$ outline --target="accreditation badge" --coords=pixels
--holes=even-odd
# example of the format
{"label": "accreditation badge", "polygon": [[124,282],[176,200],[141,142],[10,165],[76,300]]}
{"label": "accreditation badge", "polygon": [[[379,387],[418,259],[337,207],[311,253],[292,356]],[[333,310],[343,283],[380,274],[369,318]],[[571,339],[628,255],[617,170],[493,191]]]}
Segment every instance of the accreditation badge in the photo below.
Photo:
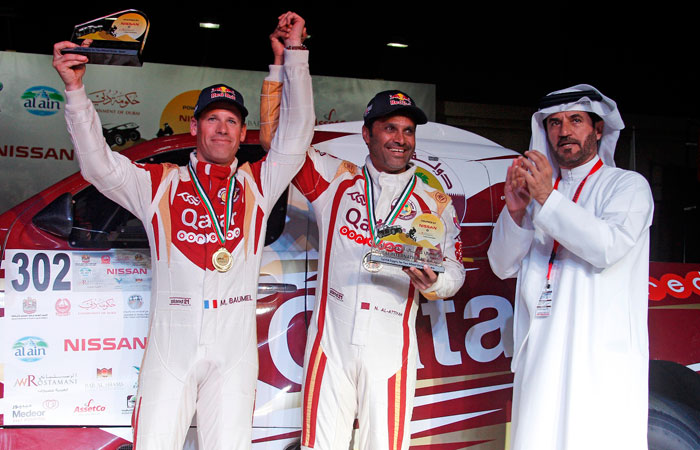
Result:
{"label": "accreditation badge", "polygon": [[445,225],[439,216],[428,213],[424,213],[417,216],[413,221],[409,230],[390,230],[394,233],[385,235],[369,255],[370,261],[405,267],[415,267],[422,268],[426,264],[434,271],[438,273],[444,272],[443,261],[443,251],[445,244]]}
{"label": "accreditation badge", "polygon": [[535,314],[536,317],[545,318],[550,316],[552,307],[552,290],[550,285],[548,284],[544,289],[539,300],[538,301]]}

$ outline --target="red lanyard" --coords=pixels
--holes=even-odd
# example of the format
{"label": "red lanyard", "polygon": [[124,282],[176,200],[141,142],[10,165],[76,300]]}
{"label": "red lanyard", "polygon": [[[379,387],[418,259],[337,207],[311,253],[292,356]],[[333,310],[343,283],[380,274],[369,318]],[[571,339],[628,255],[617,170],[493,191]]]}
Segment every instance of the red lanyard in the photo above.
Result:
{"label": "red lanyard", "polygon": [[[583,187],[586,183],[587,179],[603,166],[602,160],[599,159],[586,176],[580,183],[577,188],[574,195],[572,202],[577,203],[579,197]],[[547,280],[547,287],[550,287],[550,280],[553,263],[555,259],[558,248],[560,245],[558,241],[554,239],[554,244],[548,265]],[[561,180],[561,173],[556,180],[553,189],[557,191],[559,183]]]}

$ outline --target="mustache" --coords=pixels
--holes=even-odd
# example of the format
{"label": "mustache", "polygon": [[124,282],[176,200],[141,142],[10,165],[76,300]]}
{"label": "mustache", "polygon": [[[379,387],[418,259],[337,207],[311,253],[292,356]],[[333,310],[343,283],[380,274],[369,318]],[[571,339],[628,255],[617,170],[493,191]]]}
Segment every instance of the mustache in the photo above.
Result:
{"label": "mustache", "polygon": [[581,142],[575,139],[565,137],[558,139],[557,146],[560,146],[570,144],[575,144],[581,146]]}

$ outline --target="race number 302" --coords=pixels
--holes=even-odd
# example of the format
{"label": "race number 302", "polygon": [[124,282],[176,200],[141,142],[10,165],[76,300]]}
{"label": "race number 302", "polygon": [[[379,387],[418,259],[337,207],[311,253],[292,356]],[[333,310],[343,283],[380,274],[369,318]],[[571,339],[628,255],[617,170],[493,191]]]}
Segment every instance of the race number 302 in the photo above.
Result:
{"label": "race number 302", "polygon": [[50,288],[54,291],[62,291],[71,290],[71,284],[69,276],[71,262],[69,254],[63,253],[55,253],[51,255],[44,252],[29,253],[19,252],[10,257],[10,261],[13,265],[13,271],[16,275],[11,280],[11,285],[14,290],[18,292],[26,291],[31,285],[36,291],[43,292]]}

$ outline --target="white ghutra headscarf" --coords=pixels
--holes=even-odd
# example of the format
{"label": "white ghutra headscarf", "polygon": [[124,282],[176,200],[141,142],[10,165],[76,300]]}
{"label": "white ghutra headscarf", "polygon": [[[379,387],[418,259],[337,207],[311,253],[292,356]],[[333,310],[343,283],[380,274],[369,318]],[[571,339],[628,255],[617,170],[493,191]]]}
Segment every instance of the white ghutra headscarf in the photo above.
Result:
{"label": "white ghutra headscarf", "polygon": [[530,148],[542,152],[545,148],[547,157],[554,170],[553,176],[557,176],[559,172],[559,167],[552,155],[547,136],[544,120],[552,114],[565,111],[583,111],[597,114],[604,122],[604,126],[598,149],[598,155],[606,165],[615,167],[614,154],[617,141],[624,124],[614,101],[605,96],[592,86],[584,84],[580,84],[572,87],[550,93],[540,100],[540,109],[533,114],[531,123],[532,133]]}

